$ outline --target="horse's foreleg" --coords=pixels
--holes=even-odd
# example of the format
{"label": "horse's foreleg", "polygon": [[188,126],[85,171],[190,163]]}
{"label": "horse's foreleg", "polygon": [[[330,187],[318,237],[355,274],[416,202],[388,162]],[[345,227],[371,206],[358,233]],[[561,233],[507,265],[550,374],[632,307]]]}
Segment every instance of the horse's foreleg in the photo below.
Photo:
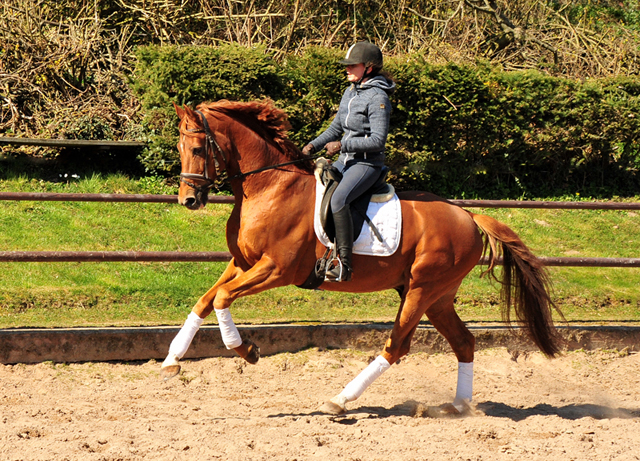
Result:
{"label": "horse's foreleg", "polygon": [[240,270],[235,264],[233,259],[227,267],[218,281],[196,304],[178,333],[170,345],[168,354],[161,367],[161,376],[165,381],[177,375],[180,371],[180,367],[179,360],[183,358],[193,339],[206,317],[211,313],[212,307],[208,306],[212,303],[202,302],[203,298],[214,298],[219,286],[223,283],[236,277]]}
{"label": "horse's foreleg", "polygon": [[458,360],[458,377],[455,396],[453,405],[458,412],[463,413],[472,399],[473,387],[473,368],[475,344],[475,339],[454,310],[455,293],[446,295],[427,309],[426,314],[433,325],[445,338],[451,346]]}
{"label": "horse's foreleg", "polygon": [[185,322],[176,336],[173,340],[170,345],[168,354],[161,366],[161,376],[165,381],[177,375],[180,371],[180,367],[179,360],[183,357],[197,332],[202,324],[204,319],[200,318],[195,312],[191,312]]}
{"label": "horse's foreleg", "polygon": [[228,349],[232,349],[241,357],[251,364],[255,364],[259,359],[259,348],[250,341],[243,341],[234,323],[228,308],[234,300],[241,296],[251,295],[262,291],[289,283],[282,278],[276,264],[271,258],[264,257],[248,271],[243,271],[232,261],[216,284],[206,294],[201,297],[194,307],[187,321],[171,344],[169,354],[162,366],[162,375],[165,380],[177,375],[180,370],[179,359],[183,357],[204,318],[215,310],[217,316],[223,342]]}
{"label": "horse's foreleg", "polygon": [[241,357],[251,364],[257,363],[259,359],[259,348],[252,342],[248,340],[243,341],[237,328],[234,323],[228,308],[224,309],[215,309],[221,335],[226,348],[230,350],[233,349]]}
{"label": "horse's foreleg", "polygon": [[255,364],[259,359],[259,348],[253,343],[247,340],[243,341],[232,319],[229,308],[233,301],[239,297],[255,294],[285,284],[275,263],[271,258],[263,257],[260,261],[247,271],[219,286],[217,291],[213,297],[203,296],[201,302],[207,305],[207,309],[214,309],[218,320],[223,341],[226,347],[235,351],[241,357],[251,364]]}

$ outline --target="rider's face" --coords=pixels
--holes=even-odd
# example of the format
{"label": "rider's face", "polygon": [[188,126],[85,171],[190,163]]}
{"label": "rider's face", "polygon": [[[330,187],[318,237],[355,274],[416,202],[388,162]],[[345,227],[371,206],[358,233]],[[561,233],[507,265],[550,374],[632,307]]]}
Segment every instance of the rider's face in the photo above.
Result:
{"label": "rider's face", "polygon": [[363,63],[358,63],[360,64],[348,65],[346,66],[347,80],[352,83],[358,82],[363,76],[366,70],[366,69]]}

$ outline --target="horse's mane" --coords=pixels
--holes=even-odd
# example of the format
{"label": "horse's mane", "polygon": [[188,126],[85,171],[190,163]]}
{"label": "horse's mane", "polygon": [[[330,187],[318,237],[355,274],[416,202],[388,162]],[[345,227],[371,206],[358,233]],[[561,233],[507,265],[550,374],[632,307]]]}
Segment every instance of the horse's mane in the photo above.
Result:
{"label": "horse's mane", "polygon": [[[245,102],[221,100],[214,102],[208,102],[198,105],[198,109],[202,109],[217,112],[221,112],[229,116],[239,118],[252,129],[264,137],[274,142],[286,156],[294,160],[306,158],[301,152],[299,148],[288,138],[288,132],[291,128],[287,115],[283,110],[276,107],[272,100],[267,99],[259,101]],[[300,166],[305,170],[311,167],[301,161]]]}

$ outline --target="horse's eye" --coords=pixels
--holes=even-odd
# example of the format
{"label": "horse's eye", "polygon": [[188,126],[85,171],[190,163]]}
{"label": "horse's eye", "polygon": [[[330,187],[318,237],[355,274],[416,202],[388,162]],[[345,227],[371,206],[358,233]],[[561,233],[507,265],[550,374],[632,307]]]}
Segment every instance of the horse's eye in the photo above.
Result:
{"label": "horse's eye", "polygon": [[202,156],[203,154],[203,148],[201,147],[193,147],[192,150],[192,154],[198,156]]}

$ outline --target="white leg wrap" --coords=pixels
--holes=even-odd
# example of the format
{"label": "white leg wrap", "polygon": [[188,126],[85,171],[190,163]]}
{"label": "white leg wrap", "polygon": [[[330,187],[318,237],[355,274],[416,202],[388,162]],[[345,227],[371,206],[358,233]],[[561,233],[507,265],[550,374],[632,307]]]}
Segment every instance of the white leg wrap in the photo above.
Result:
{"label": "white leg wrap", "polygon": [[194,337],[204,320],[199,317],[196,313],[191,312],[184,324],[172,342],[169,349],[169,356],[175,356],[180,359],[182,358],[188,349]]}
{"label": "white leg wrap", "polygon": [[233,349],[242,345],[242,340],[238,331],[232,319],[229,309],[227,308],[222,310],[214,309],[217,317],[223,342],[228,349]]}
{"label": "white leg wrap", "polygon": [[355,379],[351,381],[337,397],[338,400],[342,403],[353,401],[360,397],[365,390],[380,376],[390,367],[389,363],[383,356],[378,356],[373,362],[368,365]]}
{"label": "white leg wrap", "polygon": [[465,408],[464,404],[469,402],[472,400],[473,384],[473,362],[466,363],[458,362],[458,379],[457,383],[456,396],[453,404],[460,412]]}

